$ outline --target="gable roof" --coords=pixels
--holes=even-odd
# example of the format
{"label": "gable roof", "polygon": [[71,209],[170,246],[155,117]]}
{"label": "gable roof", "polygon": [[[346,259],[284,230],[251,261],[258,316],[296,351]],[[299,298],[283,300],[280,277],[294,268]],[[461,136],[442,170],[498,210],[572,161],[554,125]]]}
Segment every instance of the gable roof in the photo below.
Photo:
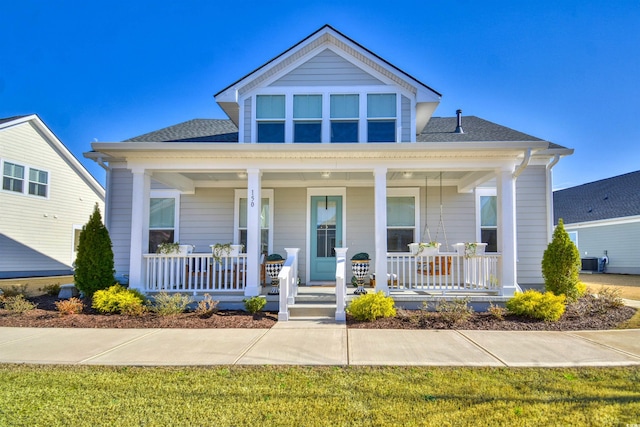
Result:
{"label": "gable roof", "polygon": [[553,192],[554,212],[554,219],[555,223],[562,217],[565,224],[578,223],[640,215],[640,171],[633,172]]}
{"label": "gable roof", "polygon": [[[417,142],[483,142],[511,141],[526,142],[543,140],[474,116],[464,116],[462,124],[465,134],[455,133],[457,122],[457,117],[433,117],[417,138]],[[128,139],[124,142],[238,142],[238,128],[228,119],[194,119],[182,123]],[[555,144],[550,144],[550,148],[565,148]]]}
{"label": "gable roof", "polygon": [[102,186],[93,176],[78,160],[71,152],[57,137],[39,117],[36,113],[31,115],[17,116],[0,120],[0,130],[28,122],[31,122],[44,136],[48,142],[52,145],[62,158],[66,160],[67,164],[72,168],[101,199],[103,202],[105,199],[105,190]]}

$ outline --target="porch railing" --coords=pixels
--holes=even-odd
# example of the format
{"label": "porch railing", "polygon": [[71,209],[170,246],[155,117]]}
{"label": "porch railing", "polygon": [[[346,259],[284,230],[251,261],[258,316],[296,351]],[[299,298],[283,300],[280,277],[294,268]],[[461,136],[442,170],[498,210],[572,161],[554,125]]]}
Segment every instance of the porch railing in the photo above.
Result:
{"label": "porch railing", "polygon": [[289,321],[289,306],[294,304],[298,285],[298,248],[284,248],[287,252],[287,258],[285,261],[283,266],[278,275],[279,283],[279,302],[278,321]]}
{"label": "porch railing", "polygon": [[496,292],[500,290],[498,267],[499,254],[487,254],[470,257],[465,257],[455,253],[442,253],[432,256],[415,256],[408,253],[387,253],[388,286],[390,290],[419,290],[444,293],[451,292]]}
{"label": "porch railing", "polygon": [[234,256],[222,257],[219,261],[214,258],[212,254],[200,254],[194,253],[185,255],[161,254],[147,254],[143,255],[145,262],[145,292],[191,292],[195,294],[199,292],[232,292],[243,291],[246,285],[247,255],[241,254]]}

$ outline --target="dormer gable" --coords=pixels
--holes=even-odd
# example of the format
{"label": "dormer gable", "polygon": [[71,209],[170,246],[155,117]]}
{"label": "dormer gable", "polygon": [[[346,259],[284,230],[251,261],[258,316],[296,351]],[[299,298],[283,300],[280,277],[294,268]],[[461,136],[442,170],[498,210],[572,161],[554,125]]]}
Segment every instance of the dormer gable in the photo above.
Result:
{"label": "dormer gable", "polygon": [[[378,142],[414,142],[416,134],[425,126],[440,101],[440,94],[329,26],[326,25],[308,37],[215,95],[216,101],[238,128],[240,142],[266,142],[264,130],[274,131],[268,142],[338,142],[333,136],[337,127],[346,127],[348,122],[357,127],[344,135],[348,139],[357,135],[357,140],[348,142],[376,142],[375,132],[380,132]],[[308,141],[300,141],[298,128],[317,134]],[[344,123],[336,123],[335,112],[337,108],[347,114],[339,117]],[[344,109],[346,104],[353,106],[348,114]],[[311,116],[300,117],[300,111],[304,111]],[[296,124],[304,119],[309,123]]]}

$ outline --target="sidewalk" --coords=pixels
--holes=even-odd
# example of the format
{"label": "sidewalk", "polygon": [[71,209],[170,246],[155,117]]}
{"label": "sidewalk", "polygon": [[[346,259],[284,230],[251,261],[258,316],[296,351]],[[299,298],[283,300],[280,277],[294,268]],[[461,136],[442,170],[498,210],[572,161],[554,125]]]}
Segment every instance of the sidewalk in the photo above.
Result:
{"label": "sidewalk", "polygon": [[138,329],[0,328],[0,363],[111,365],[374,365],[537,367],[640,365],[640,330],[580,331],[576,332],[409,330],[348,329],[342,324],[296,320],[279,323],[271,329]]}

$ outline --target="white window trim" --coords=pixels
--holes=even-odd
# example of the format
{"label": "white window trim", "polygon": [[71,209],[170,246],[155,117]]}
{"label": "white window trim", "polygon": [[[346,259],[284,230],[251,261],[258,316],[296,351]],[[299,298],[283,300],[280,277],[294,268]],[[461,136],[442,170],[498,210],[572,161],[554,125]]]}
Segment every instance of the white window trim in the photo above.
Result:
{"label": "white window trim", "polygon": [[[367,130],[368,119],[367,104],[367,94],[396,94],[396,117],[392,119],[396,120],[396,140],[388,143],[396,143],[401,142],[401,114],[402,108],[401,101],[403,95],[408,98],[414,100],[415,96],[399,87],[381,86],[363,86],[351,87],[349,91],[341,87],[332,86],[328,87],[322,86],[302,86],[290,87],[275,86],[271,87],[265,87],[238,100],[239,104],[243,106],[246,99],[251,98],[252,111],[251,124],[251,141],[243,141],[247,143],[257,143],[257,127],[258,121],[269,121],[265,119],[257,119],[257,95],[285,95],[285,144],[294,143],[293,138],[294,134],[293,95],[322,95],[322,103],[323,115],[321,119],[322,125],[321,144],[331,144],[330,139],[330,95],[350,94],[359,95],[358,143],[369,144]],[[241,124],[244,119],[244,111],[241,107]],[[370,120],[384,120],[384,118],[376,118]],[[272,121],[279,121],[274,119]]]}
{"label": "white window trim", "polygon": [[77,259],[77,254],[75,242],[75,235],[76,231],[80,230],[80,232],[83,228],[83,224],[72,224],[72,231],[71,248],[72,260],[72,264],[75,263],[76,257]]}
{"label": "white window trim", "polygon": [[[14,161],[10,159],[0,159],[0,179],[1,179],[0,183],[3,184],[4,178],[4,164],[9,163],[20,166],[24,168],[23,185],[22,192],[18,192],[4,189],[0,184],[0,191],[7,194],[17,194],[41,200],[46,200],[50,199],[51,187],[51,174],[50,170],[43,168],[34,166],[17,161]],[[42,196],[31,194],[29,192],[29,185],[30,181],[29,177],[31,168],[32,169],[47,173],[46,196]]]}
{"label": "white window trim", "polygon": [[[420,188],[406,187],[408,188],[387,188],[387,198],[391,197],[395,197],[412,196],[415,198],[415,211],[414,213],[415,217],[414,221],[415,225],[414,236],[414,242],[420,242],[421,236],[420,237],[421,230],[421,226],[420,222],[421,214],[420,192]],[[388,225],[386,227],[388,230]],[[407,250],[408,253],[408,247]]]}
{"label": "white window trim", "polygon": [[[268,227],[269,233],[268,250],[269,254],[273,253],[274,225],[274,189],[261,189],[261,198],[268,198],[269,202],[269,222]],[[248,199],[248,194],[247,189],[235,189],[234,200],[234,221],[233,244],[239,244],[238,238],[239,234],[239,219],[240,199],[244,198]]]}
{"label": "white window trim", "polygon": [[[151,199],[156,198],[175,198],[174,209],[175,209],[174,216],[174,242],[180,242],[180,231],[179,233],[180,226],[180,192],[177,190],[150,190],[149,202],[149,206]],[[146,234],[149,235],[150,230],[152,230],[148,225]]]}
{"label": "white window trim", "polygon": [[[476,234],[476,242],[481,242],[481,232],[482,228],[481,223],[481,197],[486,196],[492,196],[497,197],[497,188],[477,188],[475,194],[476,192],[475,204],[476,224],[475,228]],[[495,228],[499,234],[499,223],[497,223]],[[484,228],[489,228],[488,226]]]}

